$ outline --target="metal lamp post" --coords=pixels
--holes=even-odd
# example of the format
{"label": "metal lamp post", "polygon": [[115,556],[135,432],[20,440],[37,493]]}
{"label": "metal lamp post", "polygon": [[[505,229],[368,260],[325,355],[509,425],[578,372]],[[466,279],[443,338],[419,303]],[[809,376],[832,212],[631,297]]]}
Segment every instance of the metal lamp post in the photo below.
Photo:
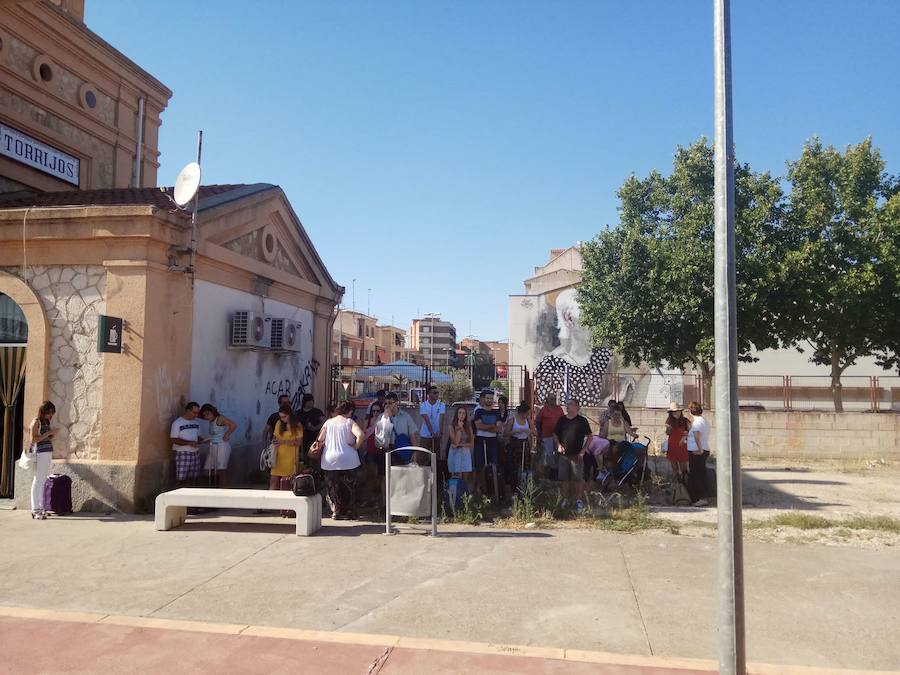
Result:
{"label": "metal lamp post", "polygon": [[715,190],[715,262],[714,275],[715,371],[718,382],[716,389],[717,495],[718,517],[719,651],[720,672],[730,675],[744,675],[746,668],[743,580],[742,513],[737,377],[736,303],[734,221],[734,158],[733,153],[730,6],[729,0],[714,0],[714,50],[715,126],[714,168]]}

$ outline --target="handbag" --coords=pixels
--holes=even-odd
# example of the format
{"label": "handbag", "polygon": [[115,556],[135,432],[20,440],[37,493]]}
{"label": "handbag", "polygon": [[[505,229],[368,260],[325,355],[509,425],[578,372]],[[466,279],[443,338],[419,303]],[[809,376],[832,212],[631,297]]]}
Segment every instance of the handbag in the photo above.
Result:
{"label": "handbag", "polygon": [[277,445],[273,442],[263,449],[260,455],[260,471],[269,471],[275,464],[277,453]]}
{"label": "handbag", "polygon": [[307,455],[309,459],[317,461],[321,459],[322,452],[324,444],[317,439],[310,447]]}
{"label": "handbag", "polygon": [[25,470],[30,469],[35,460],[37,453],[37,443],[33,443],[30,447],[22,452],[17,462],[20,469]]}
{"label": "handbag", "polygon": [[316,492],[315,478],[310,474],[298,474],[291,479],[293,495],[298,496],[314,496]]}

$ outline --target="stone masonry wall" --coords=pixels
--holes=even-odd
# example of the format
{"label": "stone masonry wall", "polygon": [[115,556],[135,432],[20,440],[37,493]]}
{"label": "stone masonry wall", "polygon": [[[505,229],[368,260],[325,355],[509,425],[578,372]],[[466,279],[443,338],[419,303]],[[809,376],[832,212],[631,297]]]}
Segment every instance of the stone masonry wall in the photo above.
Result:
{"label": "stone masonry wall", "polygon": [[[5,268],[4,271],[23,279],[36,291],[47,315],[49,326],[48,386],[50,399],[57,407],[56,421],[62,432],[54,441],[54,457],[64,457],[76,451],[80,459],[94,460],[99,458],[102,378],[102,358],[97,349],[98,316],[105,311],[106,270],[99,266],[74,265],[70,266],[30,266],[23,273],[21,268]],[[25,410],[26,425],[37,411]]]}

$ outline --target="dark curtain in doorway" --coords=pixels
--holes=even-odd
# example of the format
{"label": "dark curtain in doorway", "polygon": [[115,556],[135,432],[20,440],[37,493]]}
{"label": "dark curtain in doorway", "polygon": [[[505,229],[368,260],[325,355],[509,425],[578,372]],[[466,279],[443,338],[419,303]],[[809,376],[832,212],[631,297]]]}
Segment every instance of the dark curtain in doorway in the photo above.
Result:
{"label": "dark curtain in doorway", "polygon": [[16,406],[25,378],[25,346],[2,346],[0,350],[0,399],[4,407],[2,437],[0,441],[0,453],[2,453],[2,467],[0,467],[0,496],[8,496],[12,494],[13,488],[13,473],[16,450],[15,446],[16,432]]}

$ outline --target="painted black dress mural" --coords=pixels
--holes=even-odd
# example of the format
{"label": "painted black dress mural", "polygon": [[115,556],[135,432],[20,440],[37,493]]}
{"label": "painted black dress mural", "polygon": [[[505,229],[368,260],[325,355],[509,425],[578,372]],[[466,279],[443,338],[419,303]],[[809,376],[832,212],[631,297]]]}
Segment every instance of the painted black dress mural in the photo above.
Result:
{"label": "painted black dress mural", "polygon": [[592,348],[590,330],[580,324],[580,311],[575,289],[566,289],[556,297],[556,335],[558,343],[553,350],[541,359],[535,371],[536,402],[542,405],[548,393],[556,393],[560,398],[560,403],[564,403],[567,398],[576,397],[583,406],[596,407],[601,406],[612,391],[610,378],[605,376],[616,369],[611,350],[603,348]]}

